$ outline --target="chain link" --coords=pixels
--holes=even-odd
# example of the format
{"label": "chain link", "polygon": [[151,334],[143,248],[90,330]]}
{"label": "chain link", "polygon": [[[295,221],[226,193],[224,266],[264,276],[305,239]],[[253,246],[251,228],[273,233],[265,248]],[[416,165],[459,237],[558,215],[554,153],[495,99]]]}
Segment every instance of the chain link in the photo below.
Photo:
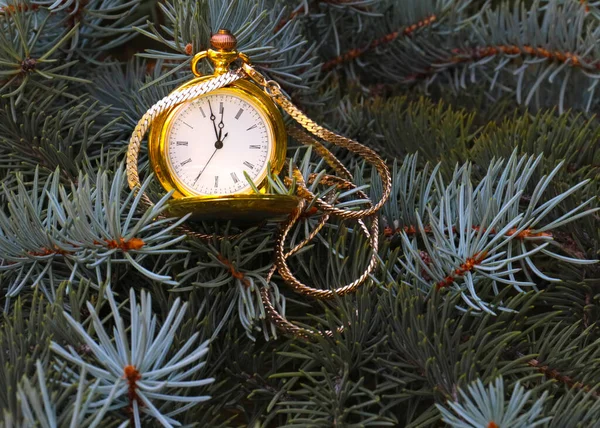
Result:
{"label": "chain link", "polygon": [[[137,194],[141,186],[138,171],[138,157],[141,144],[148,129],[158,116],[179,104],[230,84],[243,77],[248,77],[264,89],[267,94],[306,131],[288,126],[288,134],[303,144],[312,146],[317,154],[322,157],[338,176],[326,175],[320,177],[319,184],[336,187],[341,190],[348,190],[356,187],[351,181],[352,175],[334,155],[313,136],[356,154],[374,167],[381,179],[383,191],[380,200],[375,203],[362,191],[355,191],[358,197],[365,200],[367,208],[359,210],[349,210],[336,207],[334,201],[318,198],[309,189],[300,171],[294,168],[293,173],[297,188],[297,195],[301,198],[298,206],[281,227],[275,241],[275,262],[267,277],[268,284],[277,270],[285,283],[298,293],[318,299],[328,299],[354,292],[369,276],[377,265],[379,230],[377,213],[389,197],[391,190],[391,175],[384,161],[371,149],[355,141],[332,132],[314,122],[287,99],[277,82],[268,80],[248,63],[244,63],[240,69],[223,74],[178,91],[172,93],[158,102],[147,111],[137,124],[130,139],[127,156],[127,175],[130,188]],[[367,266],[361,275],[351,283],[333,290],[318,289],[305,285],[294,276],[287,264],[287,259],[297,253],[316,237],[331,217],[357,221],[360,230],[368,240],[371,248],[371,257]],[[307,203],[312,201],[322,214],[315,229],[302,241],[286,252],[285,247],[286,238],[293,227],[299,220]],[[308,339],[317,334],[332,336],[332,331],[318,332],[295,325],[279,314],[271,301],[269,288],[265,286],[261,290],[261,297],[270,320],[280,329],[289,334]],[[215,235],[200,234],[186,226],[182,226],[178,229],[183,233],[198,239],[214,239]],[[148,207],[154,205],[145,192],[141,198],[142,203]],[[317,177],[315,173],[308,177],[308,185],[312,185]],[[289,177],[286,183],[291,184]]]}

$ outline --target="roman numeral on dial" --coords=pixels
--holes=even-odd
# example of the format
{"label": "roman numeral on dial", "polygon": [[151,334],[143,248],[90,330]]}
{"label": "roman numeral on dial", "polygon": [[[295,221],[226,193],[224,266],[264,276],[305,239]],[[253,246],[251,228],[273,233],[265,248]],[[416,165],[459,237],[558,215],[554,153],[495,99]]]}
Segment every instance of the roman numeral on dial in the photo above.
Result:
{"label": "roman numeral on dial", "polygon": [[259,145],[250,145],[249,148],[252,149],[259,149],[262,147]]}
{"label": "roman numeral on dial", "polygon": [[178,146],[188,146],[188,142],[186,141],[177,141],[176,144]]}
{"label": "roman numeral on dial", "polygon": [[217,188],[218,186],[219,180],[219,176],[215,176],[214,183],[214,187]]}
{"label": "roman numeral on dial", "polygon": [[239,182],[239,178],[237,176],[235,172],[233,172],[230,174],[234,183],[238,183]]}
{"label": "roman numeral on dial", "polygon": [[191,162],[192,161],[191,158],[188,158],[188,159],[180,163],[182,164],[179,165],[183,166]]}
{"label": "roman numeral on dial", "polygon": [[244,161],[243,164],[249,168],[252,169],[254,168],[254,165],[247,161]]}
{"label": "roman numeral on dial", "polygon": [[235,118],[236,120],[240,118],[240,117],[244,111],[243,109],[240,109],[235,116]]}

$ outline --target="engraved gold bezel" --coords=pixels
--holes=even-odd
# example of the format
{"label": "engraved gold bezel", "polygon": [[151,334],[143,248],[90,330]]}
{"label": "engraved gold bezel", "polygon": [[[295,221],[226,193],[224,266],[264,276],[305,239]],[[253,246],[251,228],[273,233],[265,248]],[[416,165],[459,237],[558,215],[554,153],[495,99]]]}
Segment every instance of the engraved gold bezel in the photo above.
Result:
{"label": "engraved gold bezel", "polygon": [[[167,192],[173,190],[173,198],[184,198],[188,197],[205,198],[225,197],[228,195],[218,194],[202,194],[195,192],[181,182],[168,159],[168,149],[167,138],[177,112],[196,100],[212,93],[208,93],[175,106],[157,117],[149,133],[148,148],[150,162],[157,178]],[[273,138],[271,151],[268,161],[270,165],[270,172],[277,175],[285,164],[287,145],[287,135],[281,113],[271,99],[257,86],[245,80],[239,80],[219,90],[220,93],[229,92],[247,101],[255,107],[260,109],[267,119],[267,125]],[[268,170],[268,168],[253,182],[261,193],[265,192]],[[214,76],[204,76],[193,79],[177,89],[183,89],[199,83]],[[239,192],[231,193],[231,195],[248,195],[256,192],[250,187]]]}

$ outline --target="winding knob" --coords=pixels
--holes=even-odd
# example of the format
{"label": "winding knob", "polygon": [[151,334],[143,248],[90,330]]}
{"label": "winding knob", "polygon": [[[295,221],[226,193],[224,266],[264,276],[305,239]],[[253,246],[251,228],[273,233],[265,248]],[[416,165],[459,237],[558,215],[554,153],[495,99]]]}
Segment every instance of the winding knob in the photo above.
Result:
{"label": "winding knob", "polygon": [[229,30],[225,29],[221,29],[215,34],[213,34],[210,40],[211,46],[215,49],[219,51],[232,51],[236,49],[237,45],[237,39]]}

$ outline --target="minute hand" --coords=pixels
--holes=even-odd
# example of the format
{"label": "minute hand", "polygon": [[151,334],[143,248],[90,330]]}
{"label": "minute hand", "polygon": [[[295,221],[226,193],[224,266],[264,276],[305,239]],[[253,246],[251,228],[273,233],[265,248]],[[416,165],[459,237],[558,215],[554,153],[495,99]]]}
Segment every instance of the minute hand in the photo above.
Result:
{"label": "minute hand", "polygon": [[225,107],[221,106],[221,119],[218,125],[219,131],[218,136],[218,140],[222,142],[221,138],[224,126],[223,119],[224,112],[224,108]]}
{"label": "minute hand", "polygon": [[218,141],[220,141],[220,135],[217,129],[217,126],[215,122],[216,118],[216,117],[213,112],[211,102],[210,104],[210,100],[208,100],[209,107],[211,115],[210,114],[210,118],[213,124],[215,135]]}

